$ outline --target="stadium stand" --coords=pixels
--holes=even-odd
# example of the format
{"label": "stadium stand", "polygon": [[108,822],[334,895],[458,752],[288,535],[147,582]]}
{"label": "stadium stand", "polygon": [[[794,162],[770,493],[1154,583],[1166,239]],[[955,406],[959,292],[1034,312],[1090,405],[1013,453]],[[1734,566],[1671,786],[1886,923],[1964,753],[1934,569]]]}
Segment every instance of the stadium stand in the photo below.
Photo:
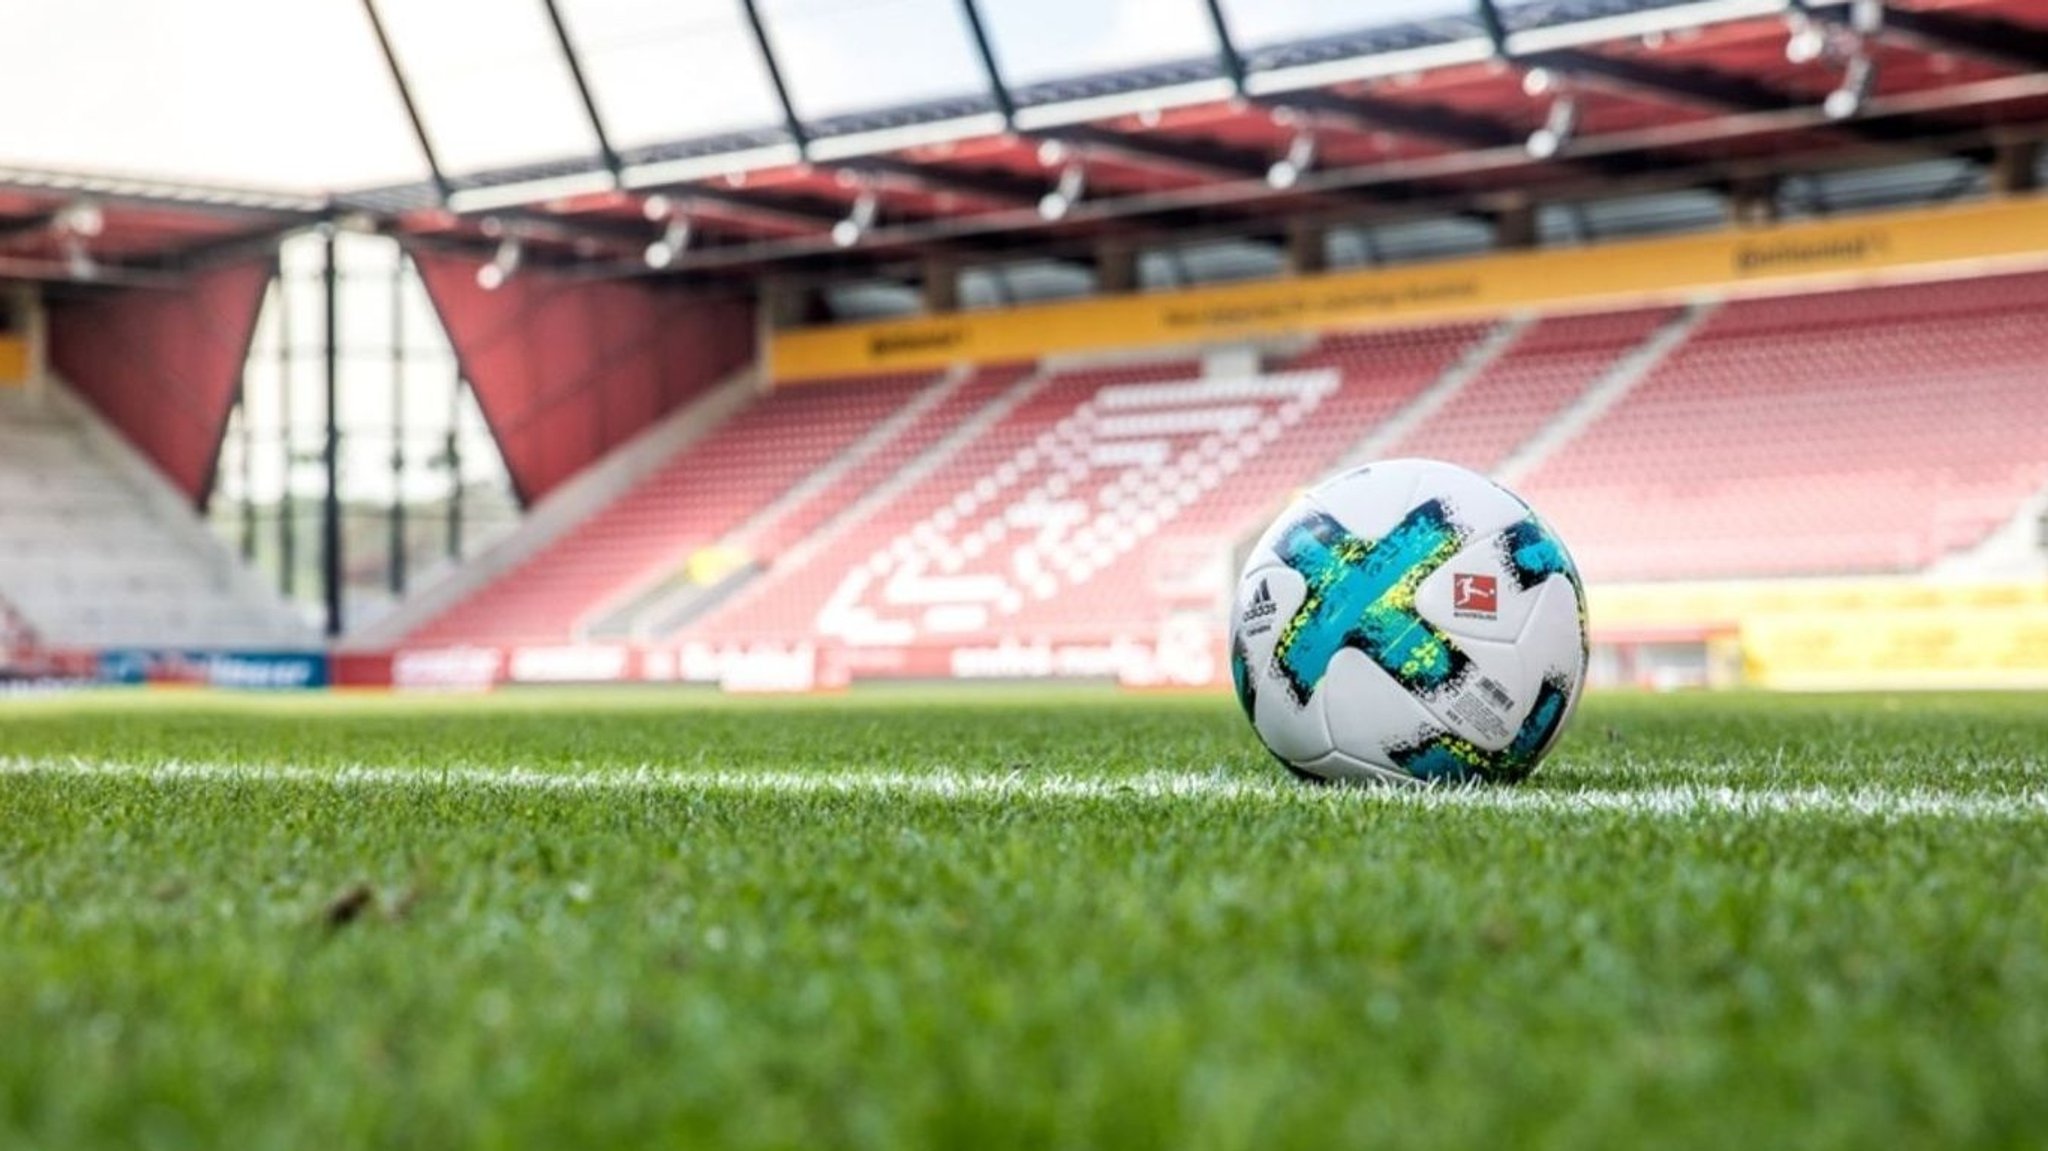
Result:
{"label": "stadium stand", "polygon": [[122,461],[113,433],[94,429],[84,407],[59,395],[0,391],[0,580],[0,596],[14,605],[23,626],[50,648],[171,647],[295,647],[315,642],[309,630],[283,603],[258,586],[157,475],[138,460]]}
{"label": "stadium stand", "polygon": [[1515,339],[1509,350],[1418,426],[1389,445],[1384,454],[1390,458],[1415,457],[1442,459],[1485,473],[1492,472],[1629,352],[1672,317],[1669,310],[1644,310],[1619,313],[1545,318]]}
{"label": "stadium stand", "polygon": [[2048,352],[2048,275],[2028,274],[1734,302],[1725,307],[1636,389],[1520,481],[1520,490],[1564,532],[1590,579],[1626,580],[1912,571],[1984,539],[2048,483],[2048,438],[2040,365]]}
{"label": "stadium stand", "polygon": [[[955,373],[797,386],[770,394],[539,556],[413,636],[415,644],[565,642],[586,636],[593,614],[715,544],[734,548],[753,562],[731,595],[638,602],[619,638],[731,645],[812,640],[891,645],[1033,636],[1052,640],[1149,632],[1177,613],[1212,610],[1219,567],[1300,484],[1363,456],[1429,455],[1492,471],[1539,444],[1517,484],[1571,540],[1589,577],[1600,581],[1913,571],[1982,540],[2048,484],[2048,449],[2039,415],[2039,360],[2048,349],[2048,275],[2029,274],[1740,301],[1687,313],[1669,307],[1328,336],[1263,368],[1215,359],[1050,369],[1017,363]],[[1613,396],[1595,396],[1633,358],[1641,364]]]}
{"label": "stadium stand", "polygon": [[569,640],[608,604],[674,572],[697,550],[717,543],[740,529],[930,389],[944,385],[922,375],[819,385],[773,392],[677,455],[642,483],[555,542],[414,633],[418,643],[551,643]]}

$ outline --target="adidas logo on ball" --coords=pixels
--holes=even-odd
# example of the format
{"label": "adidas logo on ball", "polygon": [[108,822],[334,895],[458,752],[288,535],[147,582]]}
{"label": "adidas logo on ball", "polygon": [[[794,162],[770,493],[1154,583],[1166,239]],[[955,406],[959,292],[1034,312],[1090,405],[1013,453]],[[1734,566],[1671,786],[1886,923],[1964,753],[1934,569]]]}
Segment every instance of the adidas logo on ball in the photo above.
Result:
{"label": "adidas logo on ball", "polygon": [[1268,581],[1261,580],[1244,613],[1245,623],[1268,619],[1275,615],[1278,609],[1271,596]]}

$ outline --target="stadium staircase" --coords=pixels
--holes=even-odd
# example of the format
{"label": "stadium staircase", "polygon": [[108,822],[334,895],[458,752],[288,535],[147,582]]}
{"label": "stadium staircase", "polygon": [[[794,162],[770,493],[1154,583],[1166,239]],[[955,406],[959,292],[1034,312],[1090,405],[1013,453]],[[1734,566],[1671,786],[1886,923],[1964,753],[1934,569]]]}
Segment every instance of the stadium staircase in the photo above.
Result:
{"label": "stadium staircase", "polygon": [[0,598],[13,605],[21,628],[52,649],[272,649],[317,647],[316,634],[282,599],[252,576],[160,475],[69,392],[53,381],[35,393],[0,389]]}
{"label": "stadium staircase", "polygon": [[1974,547],[1947,555],[1930,570],[1935,576],[1973,579],[2048,580],[2048,487],[2044,487]]}
{"label": "stadium staircase", "polygon": [[[1528,374],[1500,381],[1505,390],[1498,401],[1523,413],[1525,420],[1508,419],[1510,435],[1459,448],[1476,459],[1490,452],[1498,457],[1484,467],[1473,466],[1514,489],[1523,477],[1602,416],[1686,343],[1719,304],[1705,301],[1674,313],[1640,312],[1556,320],[1550,325],[1549,340],[1532,345]],[[1476,428],[1445,429],[1448,437],[1486,434]]]}
{"label": "stadium staircase", "polygon": [[932,386],[933,378],[927,375],[822,383],[778,390],[748,402],[731,418],[685,446],[617,498],[414,633],[410,642],[426,646],[478,643],[557,644],[587,637],[587,624],[651,584],[684,567],[844,453]]}
{"label": "stadium staircase", "polygon": [[43,646],[34,629],[18,609],[0,597],[0,680],[27,670],[37,658]]}
{"label": "stadium staircase", "polygon": [[1471,347],[1455,365],[1399,412],[1376,424],[1340,460],[1334,471],[1377,461],[1421,454],[1408,448],[1415,430],[1433,421],[1444,408],[1451,405],[1506,358],[1537,321],[1532,317],[1522,316],[1503,320]]}
{"label": "stadium staircase", "polygon": [[727,601],[775,594],[779,576],[798,567],[840,539],[842,531],[910,481],[918,479],[1031,386],[1025,381],[1035,370],[1027,365],[996,365],[980,371],[956,371],[871,437],[864,451],[849,452],[829,483],[807,483],[733,533],[724,543],[749,561],[729,578],[706,584],[678,572],[662,584],[667,595],[636,605],[620,625],[594,630],[594,637],[648,641],[667,638]]}

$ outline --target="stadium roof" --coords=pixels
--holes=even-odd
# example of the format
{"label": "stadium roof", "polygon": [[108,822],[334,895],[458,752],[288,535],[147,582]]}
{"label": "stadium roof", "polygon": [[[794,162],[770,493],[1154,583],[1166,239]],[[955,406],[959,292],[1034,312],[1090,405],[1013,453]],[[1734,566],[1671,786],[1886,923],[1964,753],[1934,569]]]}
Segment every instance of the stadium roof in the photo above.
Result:
{"label": "stadium roof", "polygon": [[1,1],[13,44],[0,101],[47,112],[0,127],[0,275],[142,277],[344,211],[422,240],[489,250],[512,241],[527,259],[585,264],[600,274],[721,273],[856,265],[937,252],[973,259],[1209,228],[1280,232],[1283,219],[1486,215],[1526,198],[1733,182],[1788,168],[1885,164],[1959,155],[1983,159],[1997,142],[2036,136],[2048,122],[2048,0],[877,0],[188,0]]}

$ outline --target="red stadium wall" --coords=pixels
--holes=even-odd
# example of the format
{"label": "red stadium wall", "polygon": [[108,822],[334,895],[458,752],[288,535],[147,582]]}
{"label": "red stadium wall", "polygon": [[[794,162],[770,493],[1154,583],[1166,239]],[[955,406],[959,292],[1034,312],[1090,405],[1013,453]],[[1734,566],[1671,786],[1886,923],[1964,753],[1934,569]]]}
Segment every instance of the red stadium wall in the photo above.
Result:
{"label": "red stadium wall", "polygon": [[267,259],[197,274],[180,290],[133,288],[52,304],[49,315],[50,360],[57,372],[196,504],[204,502],[272,267]]}
{"label": "red stadium wall", "polygon": [[496,291],[484,291],[475,280],[480,261],[426,251],[413,252],[418,268],[499,445],[514,483],[524,500],[535,500],[754,358],[756,341],[752,307],[746,300],[708,297],[647,282],[605,282],[575,279],[528,268]]}

